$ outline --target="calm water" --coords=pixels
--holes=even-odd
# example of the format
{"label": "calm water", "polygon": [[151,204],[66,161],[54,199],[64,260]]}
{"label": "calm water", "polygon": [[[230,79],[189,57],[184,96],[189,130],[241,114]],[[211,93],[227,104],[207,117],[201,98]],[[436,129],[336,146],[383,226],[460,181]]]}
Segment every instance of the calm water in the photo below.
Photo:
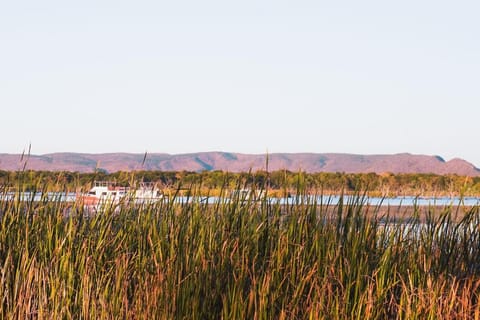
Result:
{"label": "calm water", "polygon": [[[384,206],[410,206],[414,205],[421,206],[447,206],[451,205],[456,206],[460,205],[471,206],[480,205],[480,197],[466,197],[462,198],[454,197],[400,197],[387,198],[373,197],[367,197],[363,199],[363,203],[375,206],[379,205]],[[270,203],[289,204],[294,204],[303,201],[307,201],[312,204],[315,200],[319,204],[326,204],[335,205],[340,202],[342,196],[307,196],[300,199],[294,196],[289,198],[269,198]],[[21,201],[39,201],[47,199],[50,201],[73,202],[76,200],[76,193],[56,193],[52,192],[48,193],[42,197],[42,193],[32,193],[26,192],[21,195]],[[214,204],[223,201],[229,201],[229,200],[216,197],[199,197],[195,198],[189,197],[179,197],[174,200],[180,203],[185,203],[195,201],[206,202],[210,204]],[[16,197],[14,192],[0,195],[0,200],[12,200]],[[355,202],[359,198],[351,196],[343,196],[343,203]]]}

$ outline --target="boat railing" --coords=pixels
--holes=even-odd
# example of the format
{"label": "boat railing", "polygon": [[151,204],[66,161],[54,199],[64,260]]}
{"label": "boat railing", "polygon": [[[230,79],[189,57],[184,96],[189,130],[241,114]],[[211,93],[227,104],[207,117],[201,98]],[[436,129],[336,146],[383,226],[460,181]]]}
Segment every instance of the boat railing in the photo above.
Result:
{"label": "boat railing", "polygon": [[94,187],[111,187],[116,185],[116,182],[114,181],[99,181],[95,180],[94,183]]}
{"label": "boat railing", "polygon": [[139,189],[149,189],[151,190],[158,189],[158,183],[154,182],[140,182],[139,185]]}
{"label": "boat railing", "polygon": [[[134,184],[133,189],[152,189],[150,190],[158,189],[158,183],[154,182],[146,182],[140,181],[142,182],[139,182],[137,187],[137,183]],[[94,183],[94,187],[119,187],[115,181],[107,181],[95,180]],[[129,187],[122,187],[126,189],[132,189]]]}

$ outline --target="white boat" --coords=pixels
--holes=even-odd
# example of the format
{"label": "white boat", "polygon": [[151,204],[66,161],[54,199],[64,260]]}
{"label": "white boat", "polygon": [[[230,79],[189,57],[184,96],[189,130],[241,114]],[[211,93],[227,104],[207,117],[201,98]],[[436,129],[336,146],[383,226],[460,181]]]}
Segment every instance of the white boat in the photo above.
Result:
{"label": "white boat", "polygon": [[78,199],[86,206],[95,206],[107,204],[115,204],[121,201],[132,201],[135,203],[150,203],[158,201],[163,198],[163,194],[155,183],[149,183],[141,182],[138,187],[133,187],[117,186],[116,182],[106,181],[95,181],[93,186],[87,193],[79,194]]}

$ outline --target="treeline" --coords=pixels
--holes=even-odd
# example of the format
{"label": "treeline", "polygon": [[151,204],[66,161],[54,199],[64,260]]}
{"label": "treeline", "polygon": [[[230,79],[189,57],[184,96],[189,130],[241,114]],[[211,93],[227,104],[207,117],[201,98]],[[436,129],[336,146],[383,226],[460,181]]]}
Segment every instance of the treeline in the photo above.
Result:
{"label": "treeline", "polygon": [[328,194],[336,194],[342,192],[368,191],[371,195],[386,196],[416,195],[429,196],[452,196],[456,195],[473,196],[480,196],[480,177],[470,177],[454,175],[414,174],[341,173],[309,173],[280,170],[272,172],[259,171],[255,172],[232,173],[219,171],[192,172],[186,171],[145,171],[108,173],[101,171],[93,173],[34,171],[0,171],[0,185],[11,190],[21,185],[23,190],[40,190],[47,185],[51,188],[75,190],[89,188],[95,180],[102,180],[115,181],[120,185],[131,185],[139,181],[152,182],[158,183],[162,188],[184,188],[188,189],[191,184],[209,191],[215,190],[239,188],[267,188],[271,192],[279,195],[293,193],[299,188],[313,192]]}

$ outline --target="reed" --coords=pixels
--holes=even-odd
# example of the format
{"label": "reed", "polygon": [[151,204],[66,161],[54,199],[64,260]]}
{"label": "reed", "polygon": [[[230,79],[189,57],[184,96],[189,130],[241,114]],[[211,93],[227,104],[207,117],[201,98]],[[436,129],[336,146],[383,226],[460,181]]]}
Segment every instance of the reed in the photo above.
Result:
{"label": "reed", "polygon": [[[205,192],[200,184],[187,186],[191,201],[180,203],[175,191],[162,202],[140,206],[124,203],[106,208],[99,214],[88,214],[80,203],[67,203],[59,199],[21,199],[22,182],[18,182],[18,192],[13,199],[0,201],[0,317],[11,319],[125,319],[419,319],[437,319],[480,318],[480,268],[480,214],[478,208],[470,208],[463,212],[449,206],[440,211],[433,208],[416,209],[415,215],[400,223],[391,215],[379,216],[378,209],[365,206],[361,192],[353,199],[334,206],[327,203],[318,203],[306,197],[302,177],[298,176],[296,196],[289,205],[271,202],[266,196],[257,201],[237,196],[227,199],[227,190],[221,190],[224,200],[212,205],[195,196]],[[45,193],[60,186],[36,184],[29,180],[27,185]],[[417,219],[421,210],[425,210],[426,220]],[[1,188],[5,199],[7,188]],[[239,189],[245,186],[239,181],[237,185]]]}

